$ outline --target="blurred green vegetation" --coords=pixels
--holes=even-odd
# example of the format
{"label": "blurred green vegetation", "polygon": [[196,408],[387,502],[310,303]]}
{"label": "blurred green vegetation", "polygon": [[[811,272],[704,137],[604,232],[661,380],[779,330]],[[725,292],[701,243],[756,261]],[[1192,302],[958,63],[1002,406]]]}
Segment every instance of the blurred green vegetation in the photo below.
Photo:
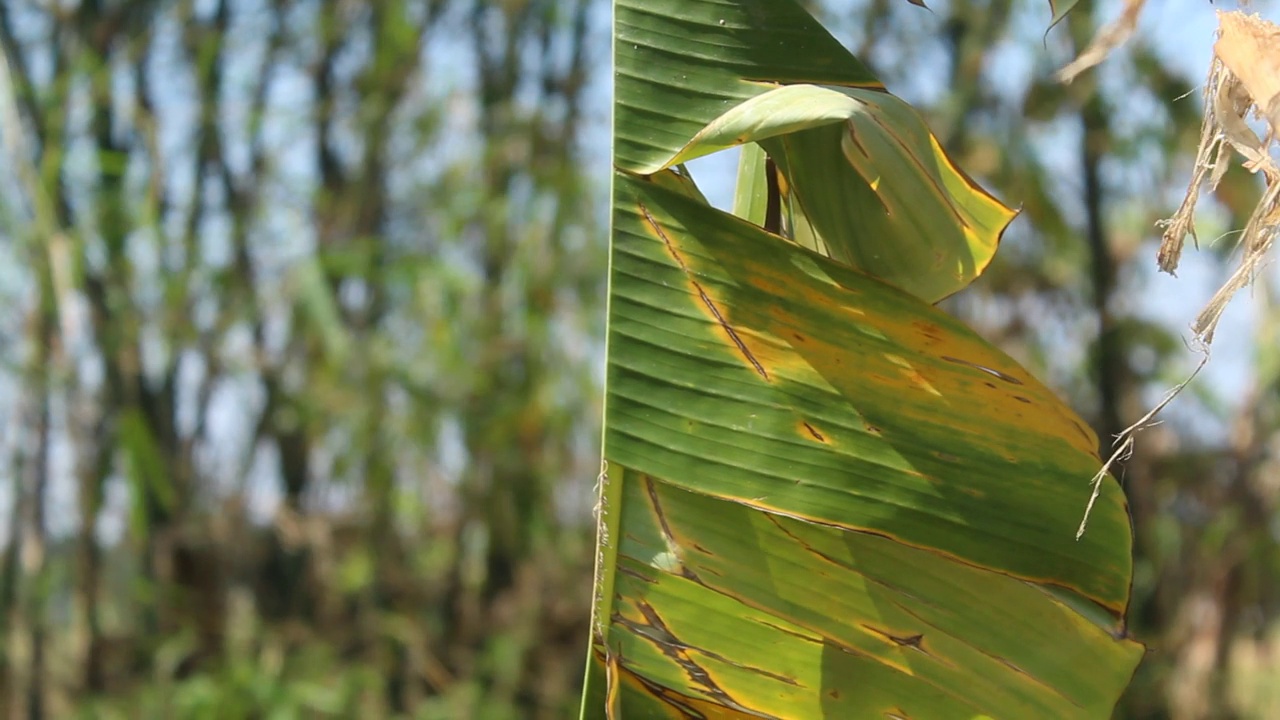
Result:
{"label": "blurred green vegetation", "polygon": [[111,3],[88,0],[59,10],[35,1],[0,4],[0,33],[7,61],[4,262],[21,269],[5,277],[5,436],[11,439],[0,474],[12,492],[4,568],[2,717],[288,718],[292,717],[563,718],[576,706],[590,595],[590,492],[598,467],[595,363],[605,258],[582,160],[588,74],[606,48],[598,6],[576,1],[498,3],[233,0]]}
{"label": "blurred green vegetation", "polygon": [[[575,715],[586,645],[603,319],[608,4],[602,0],[83,0],[66,3],[0,1],[0,306],[0,716],[10,718],[563,718]],[[1049,78],[1117,8],[1085,2],[1045,39],[1050,9],[1035,0],[954,0],[927,10],[894,0],[810,4],[894,90],[919,106],[964,168],[1023,211],[990,272],[946,306],[1016,355],[1084,411],[1104,438],[1129,425],[1188,369],[1188,353],[1164,311],[1212,289],[1155,279],[1155,221],[1171,212],[1183,190],[1199,125],[1198,77],[1174,61],[1187,51],[1149,32],[1069,87]],[[1275,550],[1280,496],[1280,367],[1272,285],[1266,277],[1219,333],[1218,372],[1181,399],[1123,469],[1138,541],[1131,631],[1151,647],[1117,718],[1280,718],[1280,557]],[[1217,194],[1201,238],[1240,228],[1258,192],[1257,179],[1234,171]],[[1223,275],[1230,237],[1195,259],[1200,278]],[[1159,28],[1212,10],[1170,7]]]}

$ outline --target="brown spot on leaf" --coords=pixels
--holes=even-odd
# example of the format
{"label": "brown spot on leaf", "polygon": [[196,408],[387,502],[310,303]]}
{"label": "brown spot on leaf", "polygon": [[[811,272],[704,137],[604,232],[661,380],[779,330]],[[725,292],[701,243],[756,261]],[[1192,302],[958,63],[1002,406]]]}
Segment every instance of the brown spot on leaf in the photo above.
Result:
{"label": "brown spot on leaf", "polygon": [[827,442],[824,436],[808,422],[802,422],[803,426],[811,436],[820,442],[826,443]]}
{"label": "brown spot on leaf", "polygon": [[879,636],[892,642],[899,647],[914,649],[923,653],[928,654],[923,644],[924,639],[924,635],[919,633],[908,635],[900,635],[864,623],[860,625],[865,629]]}
{"label": "brown spot on leaf", "polygon": [[919,331],[920,335],[926,340],[926,343],[932,345],[941,341],[939,328],[934,324],[919,320],[915,320],[911,323],[915,329]]}
{"label": "brown spot on leaf", "polygon": [[999,379],[1012,384],[1023,385],[1022,381],[998,370],[965,360],[949,356],[942,356],[941,359],[945,361],[973,368],[979,370]]}
{"label": "brown spot on leaf", "polygon": [[903,637],[890,636],[890,639],[900,646],[922,649],[923,634],[916,634],[911,636]]}

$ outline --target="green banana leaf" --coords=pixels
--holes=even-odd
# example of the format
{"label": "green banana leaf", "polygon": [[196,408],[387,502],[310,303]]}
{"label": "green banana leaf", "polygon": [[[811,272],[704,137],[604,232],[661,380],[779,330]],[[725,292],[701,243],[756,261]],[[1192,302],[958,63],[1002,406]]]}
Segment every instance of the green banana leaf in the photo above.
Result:
{"label": "green banana leaf", "polygon": [[831,256],[934,302],[965,287],[987,266],[1013,213],[956,169],[913,108],[895,97],[796,3],[755,0],[734,3],[699,0],[621,0],[615,4],[615,166],[633,173],[650,174],[703,155],[750,142],[760,143],[779,166],[818,239]]}
{"label": "green banana leaf", "polygon": [[[855,116],[902,118],[872,77],[793,1],[619,0],[615,6],[617,65],[607,387],[595,608],[582,718],[1107,718],[1143,653],[1123,627],[1132,570],[1129,516],[1123,495],[1110,477],[1082,540],[1074,539],[1098,459],[1096,437],[1076,415],[1018,364],[932,304],[948,278],[954,291],[980,272],[985,262],[959,251],[942,264],[914,255],[932,291],[902,281],[910,237],[998,232],[1008,212],[944,163],[912,163],[922,145],[942,157],[928,132],[891,125],[903,143],[856,158],[846,145]],[[806,247],[761,228],[767,196],[759,150],[743,152],[734,215],[712,208],[678,165],[704,148],[728,148],[742,129],[775,160],[813,242]],[[893,176],[893,182],[865,182],[868,198],[892,208],[912,186],[940,201],[872,222],[818,209],[816,181],[846,171],[839,192],[858,193],[853,177]],[[895,256],[877,267],[837,251],[832,244]],[[775,104],[785,89],[801,108]],[[845,166],[816,162],[820,150]]]}
{"label": "green banana leaf", "polygon": [[1049,27],[1050,30],[1068,15],[1075,7],[1080,0],[1049,0],[1052,15]]}

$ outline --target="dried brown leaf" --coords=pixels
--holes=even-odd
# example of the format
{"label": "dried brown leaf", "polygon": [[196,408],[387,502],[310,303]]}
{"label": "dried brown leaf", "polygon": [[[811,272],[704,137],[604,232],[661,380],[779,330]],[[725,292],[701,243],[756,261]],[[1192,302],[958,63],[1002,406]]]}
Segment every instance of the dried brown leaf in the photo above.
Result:
{"label": "dried brown leaf", "polygon": [[1268,121],[1273,137],[1280,129],[1280,116],[1276,116],[1277,98],[1280,94],[1280,27],[1256,16],[1238,12],[1220,12],[1218,14],[1220,24],[1219,37],[1214,47],[1215,54],[1243,86],[1258,113]]}
{"label": "dried brown leaf", "polygon": [[[1241,234],[1242,259],[1239,266],[1212,298],[1191,326],[1194,333],[1206,346],[1211,343],[1220,317],[1233,296],[1251,282],[1267,255],[1280,228],[1280,169],[1270,155],[1270,146],[1280,134],[1280,26],[1241,12],[1218,12],[1220,27],[1205,91],[1206,106],[1199,147],[1189,188],[1178,211],[1167,221],[1158,260],[1161,270],[1174,273],[1186,235],[1194,236],[1194,209],[1200,190],[1207,178],[1212,189],[1225,173],[1229,147],[1244,158],[1243,167],[1265,177],[1267,188]],[[1249,116],[1263,117],[1269,125],[1265,138],[1260,138],[1247,123]]]}
{"label": "dried brown leaf", "polygon": [[1102,27],[1086,48],[1076,59],[1056,73],[1055,78],[1063,83],[1070,83],[1083,72],[1101,63],[1112,52],[1123,44],[1132,36],[1145,0],[1126,0],[1122,13],[1116,20]]}
{"label": "dried brown leaf", "polygon": [[[1159,268],[1172,274],[1176,270],[1186,235],[1195,238],[1194,211],[1201,187],[1207,182],[1213,189],[1226,173],[1232,150],[1244,157],[1243,166],[1254,173],[1263,173],[1267,187],[1241,234],[1242,258],[1238,267],[1209,301],[1192,324],[1196,345],[1205,356],[1190,377],[1175,388],[1151,411],[1117,438],[1114,453],[1095,477],[1089,509],[1096,499],[1102,478],[1115,461],[1132,450],[1134,434],[1154,424],[1159,413],[1177,396],[1204,366],[1221,316],[1234,295],[1252,282],[1267,257],[1280,229],[1280,169],[1271,157],[1270,146],[1280,135],[1280,26],[1240,12],[1219,12],[1219,34],[1204,91],[1205,115],[1191,180],[1181,205],[1172,217],[1160,223],[1165,229],[1158,257]],[[1266,137],[1260,139],[1246,121],[1251,116],[1264,118],[1268,126]],[[1086,528],[1083,520],[1078,533]]]}

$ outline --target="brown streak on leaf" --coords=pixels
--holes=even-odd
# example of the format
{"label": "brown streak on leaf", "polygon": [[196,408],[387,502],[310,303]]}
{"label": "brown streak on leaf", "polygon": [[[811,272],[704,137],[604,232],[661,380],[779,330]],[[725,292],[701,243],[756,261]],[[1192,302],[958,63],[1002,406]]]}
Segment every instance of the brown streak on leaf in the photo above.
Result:
{"label": "brown streak on leaf", "polygon": [[804,687],[795,678],[743,663],[714,652],[708,649],[699,647],[700,648],[690,648],[707,657],[741,670],[766,677],[781,683],[795,687]]}
{"label": "brown streak on leaf", "polygon": [[978,650],[991,658],[1044,689],[1062,698],[1074,706],[1080,708],[1084,707],[1077,700],[1067,695],[1059,688],[1053,684],[1040,679],[1034,676],[1002,657]]}
{"label": "brown streak on leaf", "polygon": [[926,655],[932,657],[932,655],[923,645],[924,635],[919,633],[911,635],[896,635],[886,630],[881,629],[861,622],[860,626],[876,635],[893,642],[896,646],[900,647],[913,649]]}
{"label": "brown streak on leaf", "polygon": [[702,692],[722,706],[756,717],[772,720],[782,720],[775,716],[760,712],[741,704],[720,687],[707,671],[691,658],[687,652],[690,646],[682,642],[670,629],[653,606],[642,599],[635,604],[645,618],[647,624],[643,626],[625,619],[620,619],[620,623],[632,630],[640,637],[650,640],[658,650],[678,665],[693,684],[702,688]]}
{"label": "brown streak on leaf", "polygon": [[864,157],[870,159],[870,154],[862,144],[858,137],[854,125],[851,123],[847,123],[847,134],[850,141]]}
{"label": "brown streak on leaf", "polygon": [[656,584],[656,580],[641,573],[632,568],[619,564],[617,567],[617,571],[630,576],[642,582],[649,584]]}
{"label": "brown streak on leaf", "polygon": [[605,651],[606,687],[606,697],[605,702],[606,720],[621,720],[620,703],[620,689],[621,683],[619,677],[620,653],[616,653],[607,645]]}
{"label": "brown streak on leaf", "polygon": [[765,380],[770,380],[769,375],[763,366],[755,357],[712,300],[705,290],[696,279],[670,239],[644,204],[638,203],[639,208],[646,221],[664,243],[669,252],[686,275],[698,293],[702,301],[742,354]]}
{"label": "brown streak on leaf", "polygon": [[934,604],[876,578],[871,577],[815,548],[798,536],[788,530],[774,517],[768,514],[767,518],[774,524],[777,529],[790,538],[806,551],[835,566],[846,572],[851,572],[858,575],[868,582],[881,587],[888,591],[910,598],[925,605],[934,606]]}
{"label": "brown streak on leaf", "polygon": [[698,584],[703,585],[699,577],[688,568],[677,552],[680,547],[675,538],[661,505],[653,479],[647,475],[643,476],[645,488],[650,500],[652,509],[659,523],[661,533],[669,551],[676,555],[680,569],[679,575]]}
{"label": "brown streak on leaf", "polygon": [[686,701],[686,697],[654,682],[624,667],[625,674],[639,684],[655,698],[667,704],[681,713],[686,720],[707,720],[707,716],[696,709]]}
{"label": "brown streak on leaf", "polygon": [[807,420],[803,425],[814,438],[820,442],[826,443],[827,442],[823,435],[813,427]]}
{"label": "brown streak on leaf", "polygon": [[815,638],[774,624],[767,621],[761,620],[760,624],[773,630],[806,642],[817,644],[823,644],[822,638]]}
{"label": "brown streak on leaf", "polygon": [[965,366],[979,370],[992,376],[1010,383],[1018,385],[1024,385],[1024,382],[1003,372],[969,361],[949,356],[941,356],[941,360]]}
{"label": "brown streak on leaf", "polygon": [[[919,176],[925,178],[937,195],[943,200],[943,204],[958,224],[966,229],[971,227],[953,201],[950,193],[943,184],[941,178],[937,176],[936,172],[912,151],[909,144],[877,116],[873,114],[869,116],[905,153],[917,170]],[[966,178],[967,184],[974,184]]]}
{"label": "brown streak on leaf", "polygon": [[[953,640],[960,642],[972,650],[1006,666],[1031,681],[1075,706],[1080,707],[1078,702],[1053,685],[1031,675],[1004,658],[988,651],[979,646],[967,642],[961,637],[948,633]],[[894,606],[928,628],[934,629],[941,633],[947,632],[927,620],[918,613],[903,604],[894,601]],[[951,665],[940,658],[932,656],[950,666]]]}
{"label": "brown streak on leaf", "polygon": [[[755,502],[733,498],[731,501],[760,511],[781,530],[803,544],[801,540],[781,526],[776,518],[783,517],[815,525],[882,538],[919,551],[929,553],[963,566],[1035,583],[1043,587],[1059,588],[1072,591],[1091,599],[1112,616],[1118,618],[1123,616],[1126,607],[1109,604],[1103,599],[1093,597],[1079,588],[1057,582],[1050,576],[1043,577],[1014,573],[980,564],[966,558],[943,551],[936,547],[920,545],[882,530],[841,524]],[[806,545],[806,548],[835,565],[850,569],[845,565],[826,556]]]}
{"label": "brown streak on leaf", "polygon": [[1084,439],[1089,440],[1094,440],[1090,430],[1083,425],[1079,420],[1073,418],[1072,423]]}

